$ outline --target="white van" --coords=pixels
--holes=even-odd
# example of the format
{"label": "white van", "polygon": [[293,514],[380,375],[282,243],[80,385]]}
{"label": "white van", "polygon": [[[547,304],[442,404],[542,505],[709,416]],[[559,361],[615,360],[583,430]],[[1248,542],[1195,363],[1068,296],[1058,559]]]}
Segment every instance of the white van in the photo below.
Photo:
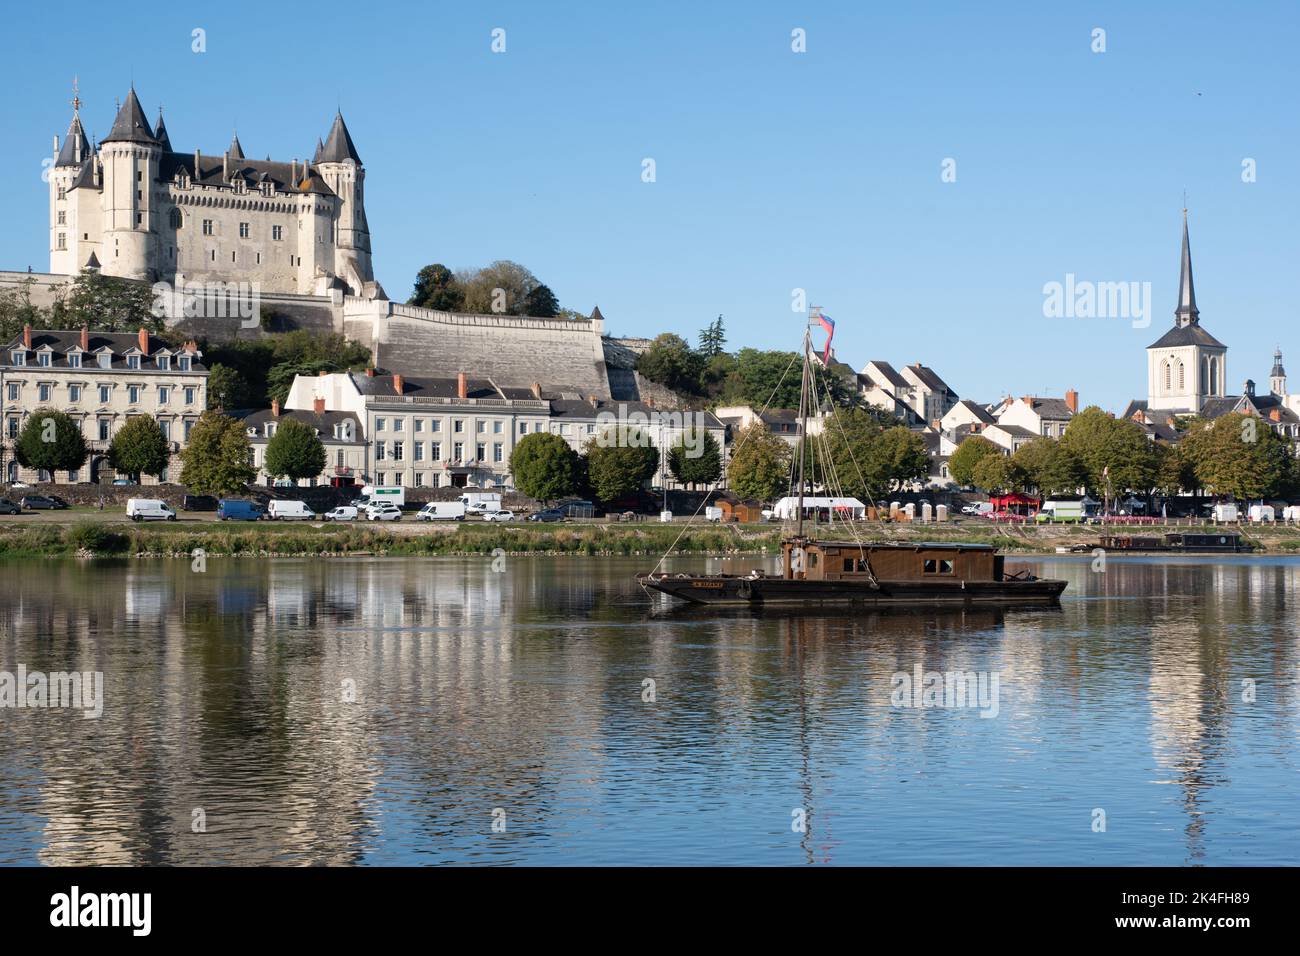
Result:
{"label": "white van", "polygon": [[269,502],[267,515],[270,520],[314,520],[317,516],[304,502],[295,500],[280,500],[274,499]]}
{"label": "white van", "polygon": [[352,503],[362,508],[380,504],[391,503],[400,508],[405,507],[405,486],[386,486],[364,485],[361,490],[361,497]]}
{"label": "white van", "polygon": [[465,508],[468,515],[480,515],[488,512],[502,510],[502,497],[500,493],[490,492],[471,492],[460,495],[459,501]]}
{"label": "white van", "polygon": [[460,501],[448,502],[427,502],[417,514],[415,520],[420,521],[455,520],[464,520],[467,513],[466,505]]}
{"label": "white van", "polygon": [[165,501],[158,499],[148,499],[133,498],[128,499],[126,513],[129,518],[134,521],[155,520],[176,520],[176,513]]}

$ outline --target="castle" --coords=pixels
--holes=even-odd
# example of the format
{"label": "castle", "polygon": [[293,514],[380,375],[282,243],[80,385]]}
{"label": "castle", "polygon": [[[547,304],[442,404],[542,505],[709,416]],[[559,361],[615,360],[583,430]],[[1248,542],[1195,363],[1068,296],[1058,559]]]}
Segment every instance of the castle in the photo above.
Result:
{"label": "castle", "polygon": [[325,142],[317,141],[312,161],[248,160],[236,134],[226,151],[215,155],[174,150],[160,111],[156,127],[150,127],[133,86],[105,138],[97,145],[88,140],[79,114],[80,100],[74,96],[72,119],[62,143],[55,137],[54,161],[50,174],[50,273],[63,276],[98,267],[103,274],[153,282],[256,282],[264,292],[322,296],[336,290],[362,298],[383,297],[373,277],[369,231],[364,206],[365,169],[340,112],[336,115]]}

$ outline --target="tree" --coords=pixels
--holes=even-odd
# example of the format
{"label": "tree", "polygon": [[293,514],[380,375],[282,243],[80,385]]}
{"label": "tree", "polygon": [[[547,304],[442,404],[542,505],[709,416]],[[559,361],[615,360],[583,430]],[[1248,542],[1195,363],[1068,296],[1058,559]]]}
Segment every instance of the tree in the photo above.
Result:
{"label": "tree", "polygon": [[508,260],[498,260],[481,269],[464,271],[456,275],[456,279],[464,290],[464,310],[471,313],[525,315],[530,294],[541,283],[525,266]]}
{"label": "tree", "polygon": [[1267,497],[1276,493],[1285,486],[1293,467],[1287,445],[1266,423],[1253,415],[1234,413],[1216,419],[1196,449],[1195,474],[1201,486],[1214,495],[1231,497],[1243,501]]}
{"label": "tree", "polygon": [[296,481],[320,476],[326,465],[326,452],[323,444],[313,427],[295,418],[290,417],[279,420],[274,434],[267,443],[264,469],[271,477],[285,477]]}
{"label": "tree", "polygon": [[888,483],[889,490],[899,490],[908,483],[925,480],[929,475],[931,462],[926,445],[921,435],[902,426],[893,426],[884,429],[877,438],[873,452],[879,463],[879,468]]}
{"label": "tree", "polygon": [[874,501],[912,481],[922,480],[929,474],[930,460],[924,441],[920,435],[894,423],[884,427],[874,409],[837,409],[825,425],[821,439],[807,446],[806,474],[824,484],[833,484],[846,495]]}
{"label": "tree", "polygon": [[600,501],[613,501],[637,491],[643,483],[654,475],[659,463],[659,453],[646,433],[636,428],[625,426],[609,426],[589,441],[586,450],[588,480],[594,493]]}
{"label": "tree", "polygon": [[556,316],[559,310],[559,302],[551,289],[544,284],[538,284],[525,296],[524,307],[524,314],[531,317],[551,318]]}
{"label": "tree", "polygon": [[78,328],[84,325],[95,331],[132,332],[142,327],[152,332],[161,332],[164,328],[163,318],[154,314],[154,295],[151,287],[146,283],[105,275],[95,270],[82,270],[74,280],[64,302],[54,310],[53,327],[64,329]]}
{"label": "tree", "polygon": [[220,364],[215,364],[210,367],[207,388],[207,402],[210,409],[232,409],[244,407],[248,404],[249,388],[242,376],[233,368]]}
{"label": "tree", "polygon": [[1012,457],[1013,464],[1023,473],[1027,487],[1034,489],[1041,495],[1074,492],[1086,482],[1086,470],[1081,460],[1070,447],[1063,447],[1055,440],[1044,436],[1023,444]]}
{"label": "tree", "polygon": [[693,486],[714,484],[722,475],[721,450],[715,438],[705,429],[692,429],[684,432],[669,451],[668,462],[670,472],[679,483]]}
{"label": "tree", "polygon": [[458,312],[463,309],[464,299],[464,290],[452,272],[444,265],[439,263],[423,267],[417,275],[413,293],[407,304],[414,306],[448,312]]}
{"label": "tree", "polygon": [[38,409],[27,418],[14,442],[14,455],[20,466],[52,472],[59,470],[73,471],[79,469],[87,459],[88,449],[78,423],[65,413],[51,409]]}
{"label": "tree", "polygon": [[706,360],[710,360],[724,353],[726,339],[722,314],[717,319],[699,333],[699,342],[698,353]]}
{"label": "tree", "polygon": [[1145,493],[1155,485],[1156,460],[1151,441],[1135,421],[1117,419],[1095,406],[1090,406],[1073,417],[1060,440],[1061,446],[1073,452],[1084,465],[1087,488],[1111,494],[1127,491]]}
{"label": "tree", "polygon": [[519,440],[510,457],[509,468],[517,488],[526,495],[538,501],[549,502],[574,493],[578,485],[578,456],[564,439],[557,435],[546,433],[533,433]]}
{"label": "tree", "polygon": [[774,501],[788,486],[792,453],[792,447],[779,437],[771,433],[763,423],[756,421],[737,435],[728,471],[729,488],[740,497],[768,502]]}
{"label": "tree", "polygon": [[1001,455],[1002,451],[995,443],[980,435],[971,435],[964,440],[950,457],[948,465],[951,477],[960,486],[975,486],[974,471],[979,462],[991,455]]}
{"label": "tree", "polygon": [[1023,473],[1010,457],[1003,455],[985,456],[976,464],[973,475],[975,484],[992,494],[1019,490],[1023,488],[1025,478]]}
{"label": "tree", "polygon": [[243,490],[244,486],[255,478],[257,472],[249,463],[250,446],[241,423],[217,411],[209,410],[203,413],[192,429],[188,445],[181,455],[183,464],[181,480],[194,494],[209,495],[229,495]]}
{"label": "tree", "polygon": [[170,458],[169,445],[157,421],[150,416],[138,415],[130,418],[113,438],[108,452],[109,462],[117,473],[128,475],[138,482],[142,474],[161,475],[167,467]]}
{"label": "tree", "polygon": [[663,333],[655,338],[646,352],[639,357],[636,368],[645,378],[678,392],[695,395],[700,393],[700,378],[705,362],[681,337],[671,333]]}
{"label": "tree", "polygon": [[315,377],[322,373],[341,371],[333,362],[322,360],[315,360],[306,362],[287,362],[276,365],[269,369],[266,378],[267,387],[266,396],[268,401],[285,404],[294,381],[300,375]]}

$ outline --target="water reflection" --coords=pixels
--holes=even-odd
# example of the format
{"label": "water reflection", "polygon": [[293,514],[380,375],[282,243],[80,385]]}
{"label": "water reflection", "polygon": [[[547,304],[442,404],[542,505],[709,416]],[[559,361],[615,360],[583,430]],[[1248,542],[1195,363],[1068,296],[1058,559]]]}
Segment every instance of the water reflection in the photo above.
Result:
{"label": "water reflection", "polygon": [[[644,595],[630,577],[644,561],[513,558],[499,574],[488,560],[210,561],[202,574],[183,561],[7,564],[0,613],[0,669],[103,671],[107,707],[97,722],[65,710],[0,710],[0,863],[697,863],[1276,863],[1293,861],[1300,842],[1290,809],[1297,762],[1296,617],[1297,561],[1277,559],[1114,561],[1099,575],[1084,558],[1046,559],[1039,570],[1071,581],[1061,609],[802,616],[679,610]],[[922,671],[999,673],[1001,701],[995,720],[968,710],[893,707],[892,677]],[[673,568],[748,566],[749,561],[674,560]],[[1108,832],[1093,833],[1090,813],[1106,810]],[[1243,700],[1244,679],[1257,681],[1255,701]]]}

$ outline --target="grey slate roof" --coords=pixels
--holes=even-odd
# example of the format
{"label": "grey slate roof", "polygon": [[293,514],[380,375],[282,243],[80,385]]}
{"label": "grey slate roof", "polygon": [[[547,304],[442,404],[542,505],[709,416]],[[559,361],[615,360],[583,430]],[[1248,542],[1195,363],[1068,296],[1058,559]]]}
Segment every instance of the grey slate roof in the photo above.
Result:
{"label": "grey slate roof", "polygon": [[1242,396],[1220,396],[1206,399],[1200,410],[1199,416],[1211,421],[1235,411],[1241,404]]}
{"label": "grey slate roof", "polygon": [[1175,313],[1182,323],[1188,322],[1195,324],[1199,318],[1195,299],[1187,220],[1187,210],[1183,209],[1183,225],[1178,305]]}
{"label": "grey slate roof", "polygon": [[1197,345],[1218,348],[1227,348],[1197,323],[1173,327],[1159,339],[1147,348],[1149,349]]}
{"label": "grey slate roof", "polygon": [[[9,368],[23,368],[34,371],[40,368],[31,361],[30,354],[49,345],[52,351],[51,369],[68,369],[67,352],[81,346],[81,329],[68,330],[32,330],[32,345],[26,366],[13,366],[12,352],[24,349],[21,334],[8,342],[0,355],[0,365]],[[106,347],[112,350],[113,356],[110,368],[118,370],[126,369],[125,353],[138,347],[138,332],[89,332],[87,352],[94,353]],[[182,349],[174,348],[158,336],[150,335],[148,340],[150,357],[163,349],[169,350],[174,357],[183,353]],[[200,352],[191,353],[192,360],[191,371],[205,371]],[[149,365],[141,371],[154,371]],[[174,363],[171,371],[177,371]]]}
{"label": "grey slate roof", "polygon": [[1032,409],[1042,418],[1054,421],[1068,420],[1074,416],[1064,399],[1048,397],[1031,397],[1030,400]]}
{"label": "grey slate roof", "polygon": [[1148,410],[1148,400],[1131,400],[1119,417],[1123,419],[1131,419],[1139,412],[1146,413]]}
{"label": "grey slate roof", "polygon": [[163,117],[162,113],[160,109],[155,130],[155,137],[164,151],[170,151],[172,148]]}
{"label": "grey slate roof", "polygon": [[1001,423],[989,427],[995,427],[1006,433],[1015,437],[1023,437],[1032,438],[1043,437],[1023,426]]}
{"label": "grey slate roof", "polygon": [[[454,398],[458,397],[458,378],[415,377],[403,376],[403,396]],[[363,373],[350,373],[362,395],[397,398],[392,375],[380,375],[368,376]],[[504,396],[490,380],[470,378],[467,383],[467,397],[477,399],[481,398],[500,399]]]}
{"label": "grey slate roof", "polygon": [[[292,163],[264,160],[236,160],[232,157],[231,168],[232,175],[239,175],[250,187],[269,180],[279,191],[304,192],[330,196],[335,195],[316,170],[300,162],[295,171]],[[195,157],[193,153],[166,152],[160,159],[159,174],[161,181],[171,180],[182,168],[198,185],[223,186],[228,184],[223,177],[224,162],[221,156],[200,155],[197,176],[195,170]]]}
{"label": "grey slate roof", "polygon": [[157,140],[144,114],[133,87],[132,87],[125,102],[121,105],[109,135],[101,142],[129,142],[156,145]]}
{"label": "grey slate roof", "polygon": [[361,161],[340,112],[337,112],[319,160],[322,163],[342,162],[350,159],[361,166]]}
{"label": "grey slate roof", "polygon": [[1282,364],[1282,356],[1280,348],[1275,349],[1274,358],[1274,363],[1269,377],[1285,377],[1286,373]]}
{"label": "grey slate roof", "polygon": [[229,413],[233,417],[239,419],[248,427],[256,427],[260,438],[265,438],[262,427],[269,421],[282,421],[290,418],[303,422],[316,430],[325,440],[337,442],[343,441],[334,437],[334,425],[348,421],[353,424],[351,444],[365,444],[365,440],[362,436],[361,424],[355,413],[342,411],[327,411],[319,414],[312,410],[281,409],[279,416],[275,416],[270,408],[253,410],[243,410]]}
{"label": "grey slate roof", "polygon": [[73,166],[80,165],[89,151],[86,137],[79,117],[75,113],[61,146],[56,162],[56,167]]}
{"label": "grey slate roof", "polygon": [[231,159],[239,159],[241,160],[245,158],[243,150],[237,135],[235,134],[229,147],[228,152]]}
{"label": "grey slate roof", "polygon": [[991,424],[996,421],[991,414],[982,406],[970,400],[961,400],[958,404],[965,408],[981,422],[985,424]]}
{"label": "grey slate roof", "polygon": [[908,366],[927,387],[936,392],[951,394],[955,398],[956,394],[933,370],[918,363]]}
{"label": "grey slate roof", "polygon": [[877,360],[873,360],[870,364],[875,366],[891,385],[902,388],[906,388],[910,387],[908,383],[888,362]]}

